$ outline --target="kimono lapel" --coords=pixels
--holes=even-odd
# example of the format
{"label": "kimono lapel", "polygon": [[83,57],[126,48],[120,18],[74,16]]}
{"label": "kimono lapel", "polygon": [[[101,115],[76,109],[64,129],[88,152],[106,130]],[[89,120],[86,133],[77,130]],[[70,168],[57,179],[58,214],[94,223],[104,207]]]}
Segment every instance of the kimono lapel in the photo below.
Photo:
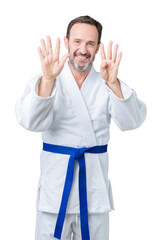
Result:
{"label": "kimono lapel", "polygon": [[94,80],[96,79],[94,78],[95,72],[94,67],[92,67],[90,72],[84,82],[80,90],[78,86],[68,65],[68,61],[67,60],[62,71],[60,75],[60,79],[62,87],[66,88],[66,92],[67,91],[72,103],[72,108],[73,106],[75,107],[75,111],[80,115],[80,120],[84,127],[86,132],[87,132],[86,136],[87,136],[86,142],[88,142],[91,146],[96,144],[97,143],[94,131],[89,113],[88,108],[87,110],[86,99],[88,98],[88,94],[90,94],[91,88]]}
{"label": "kimono lapel", "polygon": [[81,96],[82,94],[84,100],[87,101],[89,97],[91,92],[92,92],[93,86],[94,86],[97,79],[96,78],[96,74],[97,74],[95,70],[93,64],[91,70],[89,73],[87,77],[83,83],[81,89],[80,88]]}

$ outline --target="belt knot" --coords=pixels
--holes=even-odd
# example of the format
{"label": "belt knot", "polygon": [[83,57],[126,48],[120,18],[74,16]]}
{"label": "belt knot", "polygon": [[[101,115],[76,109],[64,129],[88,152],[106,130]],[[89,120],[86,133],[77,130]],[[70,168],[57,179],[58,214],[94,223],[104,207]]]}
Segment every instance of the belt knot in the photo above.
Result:
{"label": "belt knot", "polygon": [[84,148],[78,148],[75,153],[75,159],[79,160],[80,159],[81,159],[84,154],[86,150],[85,146]]}

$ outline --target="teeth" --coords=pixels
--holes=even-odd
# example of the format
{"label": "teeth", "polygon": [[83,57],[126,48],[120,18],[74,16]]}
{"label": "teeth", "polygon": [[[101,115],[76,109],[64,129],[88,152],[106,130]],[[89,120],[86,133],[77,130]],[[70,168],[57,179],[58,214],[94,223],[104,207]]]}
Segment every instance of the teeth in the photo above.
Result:
{"label": "teeth", "polygon": [[81,59],[86,59],[86,57],[82,56],[77,56]]}

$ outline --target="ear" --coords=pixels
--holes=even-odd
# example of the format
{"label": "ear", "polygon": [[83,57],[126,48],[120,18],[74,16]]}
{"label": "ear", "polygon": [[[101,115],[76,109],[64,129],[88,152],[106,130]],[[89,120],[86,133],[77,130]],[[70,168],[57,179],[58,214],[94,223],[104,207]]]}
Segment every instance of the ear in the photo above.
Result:
{"label": "ear", "polygon": [[64,37],[64,43],[67,50],[68,48],[68,41],[67,37]]}
{"label": "ear", "polygon": [[96,55],[98,53],[101,43],[101,41],[98,45],[96,51]]}

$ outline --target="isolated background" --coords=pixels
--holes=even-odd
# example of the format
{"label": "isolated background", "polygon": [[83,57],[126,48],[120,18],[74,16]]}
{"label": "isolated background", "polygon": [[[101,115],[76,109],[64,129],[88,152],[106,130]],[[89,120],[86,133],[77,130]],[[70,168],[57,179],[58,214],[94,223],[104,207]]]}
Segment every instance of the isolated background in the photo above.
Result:
{"label": "isolated background", "polygon": [[[111,136],[109,146],[109,177],[112,183],[115,206],[115,211],[110,213],[110,240],[125,239],[130,240],[162,240],[162,234],[161,230],[162,216],[162,154],[161,139],[162,129],[161,125],[162,119],[161,109],[162,65],[162,46],[161,25],[162,19],[160,1],[138,0],[134,1],[128,0],[73,1],[35,0],[22,1],[18,0],[7,0],[0,4],[0,82],[1,137],[0,178],[0,239],[6,240],[12,238],[19,240],[26,239],[34,239],[35,225],[35,208],[37,184],[40,172],[39,163],[40,152],[42,147],[41,134],[27,131],[18,125],[15,114],[15,105],[23,92],[28,81],[34,76],[40,73],[41,69],[37,49],[40,44],[40,39],[50,35],[54,45],[57,37],[61,37],[61,56],[66,52],[63,42],[63,38],[66,32],[67,24],[74,18],[81,15],[89,15],[100,21],[103,26],[103,33],[102,40],[106,49],[109,39],[119,44],[119,50],[124,52],[119,71],[119,78],[132,88],[136,90],[138,97],[146,103],[148,111],[147,119],[139,129],[122,133],[112,121],[111,128]],[[99,53],[95,62],[95,67],[99,71],[100,59]]]}

